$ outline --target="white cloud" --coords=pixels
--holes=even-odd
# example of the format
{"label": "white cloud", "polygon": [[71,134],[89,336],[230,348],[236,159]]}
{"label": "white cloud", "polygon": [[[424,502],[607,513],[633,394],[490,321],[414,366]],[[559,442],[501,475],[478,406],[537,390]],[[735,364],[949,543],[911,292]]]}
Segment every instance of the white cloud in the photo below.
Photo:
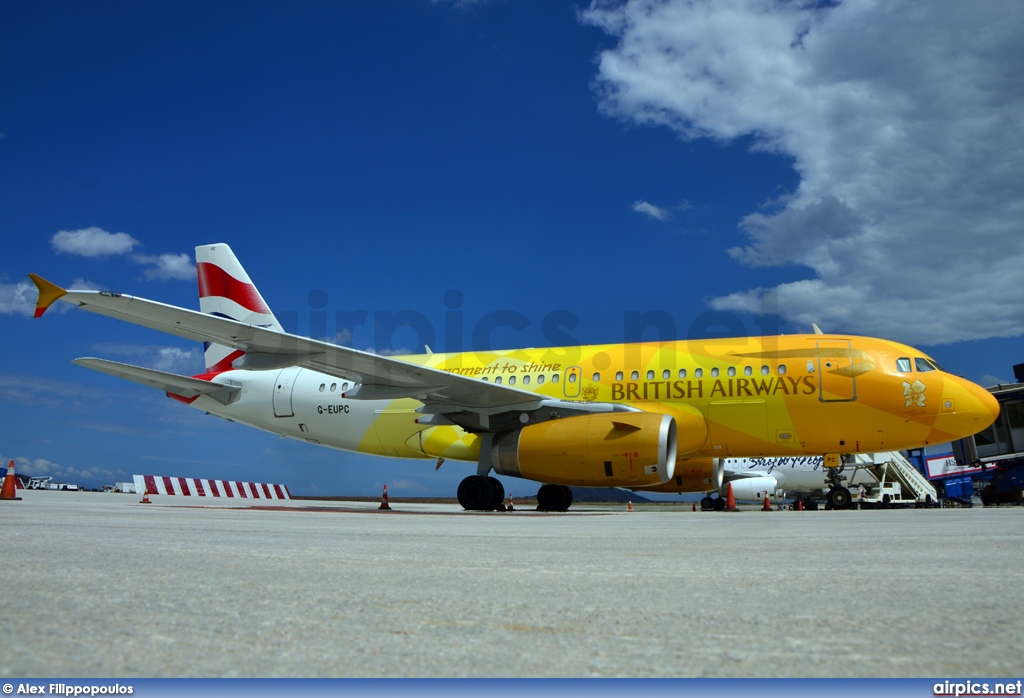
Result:
{"label": "white cloud", "polygon": [[644,214],[660,221],[664,221],[671,218],[671,214],[667,210],[642,200],[637,200],[632,206],[633,211]]}
{"label": "white cloud", "polygon": [[986,386],[1009,385],[1013,385],[1016,381],[1007,380],[999,377],[988,374],[981,376],[980,385]]}
{"label": "white cloud", "polygon": [[16,284],[8,284],[0,283],[0,314],[17,314],[31,317],[34,313],[38,294],[34,285],[29,281],[23,281]]}
{"label": "white cloud", "polygon": [[57,463],[41,458],[30,459],[25,457],[14,457],[16,473],[31,477],[41,477],[50,476],[55,481],[81,485],[85,481],[100,479],[111,480],[119,473],[123,475],[124,471],[116,473],[112,470],[99,468],[93,468],[79,469],[72,466],[62,466]]}
{"label": "white cloud", "polygon": [[[38,298],[38,292],[34,284],[29,281],[23,281],[16,284],[7,284],[0,282],[0,314],[22,315],[33,318]],[[77,277],[69,287],[78,290],[101,290],[101,287],[94,283]],[[52,306],[50,312],[64,313],[73,309],[70,304],[58,303]]]}
{"label": "white cloud", "polygon": [[[72,254],[94,258],[115,255],[129,255],[140,242],[125,232],[111,233],[96,226],[70,231],[61,230],[51,238],[51,244],[58,253]],[[196,278],[195,266],[190,255],[183,253],[165,253],[157,255],[134,254],[130,257],[135,263],[150,267],[144,270],[144,277],[149,280],[166,280],[173,279],[190,281]]]}
{"label": "white cloud", "polygon": [[185,253],[178,254],[167,253],[158,255],[134,255],[133,259],[136,263],[153,266],[144,272],[145,278],[152,280],[162,280],[175,279],[188,281],[196,279],[196,269],[191,257]]}
{"label": "white cloud", "polygon": [[346,328],[341,328],[332,336],[311,337],[313,339],[342,346],[349,346],[353,337],[352,331]]}
{"label": "white cloud", "polygon": [[89,257],[98,257],[127,254],[140,242],[124,232],[112,233],[97,227],[90,227],[71,231],[61,230],[52,237],[51,243],[57,253],[71,254]]}
{"label": "white cloud", "polygon": [[156,358],[152,365],[154,369],[175,373],[186,373],[191,374],[199,372],[203,366],[203,354],[196,348],[185,350],[175,347],[163,347],[158,350]]}
{"label": "white cloud", "polygon": [[146,345],[109,343],[94,345],[93,349],[100,354],[122,358],[127,362],[167,372],[191,375],[201,372],[204,364],[202,351],[198,346],[187,349]]}
{"label": "white cloud", "polygon": [[[636,123],[667,126],[687,138],[729,139],[752,135],[756,148],[791,157],[801,180],[796,190],[740,221],[749,243],[727,251],[736,262],[751,266],[804,265],[813,277],[778,286],[779,307],[791,320],[927,344],[1024,334],[1024,305],[1018,301],[1024,281],[1024,84],[1019,66],[1024,65],[1024,5],[1016,2],[960,3],[852,0],[831,6],[763,0],[633,0],[620,4],[595,3],[580,16],[618,39],[618,46],[601,54],[596,85],[604,113]],[[764,289],[752,289],[711,301],[716,310],[756,310]]]}
{"label": "white cloud", "polygon": [[380,348],[368,347],[364,350],[369,353],[384,356],[406,356],[413,355],[415,352],[407,347],[402,347],[394,349],[392,348]]}

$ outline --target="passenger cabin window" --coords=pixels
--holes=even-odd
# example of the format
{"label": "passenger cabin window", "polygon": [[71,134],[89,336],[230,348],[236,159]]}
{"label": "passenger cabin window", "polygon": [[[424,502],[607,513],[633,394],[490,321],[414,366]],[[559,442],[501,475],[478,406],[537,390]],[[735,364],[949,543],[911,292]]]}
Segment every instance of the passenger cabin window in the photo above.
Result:
{"label": "passenger cabin window", "polygon": [[499,385],[502,384],[502,377],[500,376],[496,376],[495,379],[494,383]]}
{"label": "passenger cabin window", "polygon": [[558,375],[557,373],[552,376],[551,381],[553,383],[557,384],[559,381],[559,373]]}
{"label": "passenger cabin window", "polygon": [[717,378],[719,375],[719,368],[715,367],[711,369],[711,376]]}
{"label": "passenger cabin window", "polygon": [[330,391],[333,392],[335,392],[337,388],[337,383],[332,383],[330,387]]}
{"label": "passenger cabin window", "polygon": [[769,375],[770,371],[770,367],[766,365],[762,365],[761,370],[761,374],[764,375]]}
{"label": "passenger cabin window", "polygon": [[727,373],[729,377],[733,377],[736,375],[736,371],[735,367],[730,367],[727,369]]}
{"label": "passenger cabin window", "polygon": [[639,379],[639,372],[634,370],[631,374],[631,379],[635,381]]}
{"label": "passenger cabin window", "polygon": [[537,381],[538,385],[539,385],[543,384],[545,380],[545,376],[543,374],[539,375],[538,374]]}
{"label": "passenger cabin window", "polygon": [[319,387],[319,392],[324,392],[326,386],[322,383]]}
{"label": "passenger cabin window", "polygon": [[679,369],[678,374],[678,378],[682,379],[686,378],[687,372],[685,368],[683,369]]}
{"label": "passenger cabin window", "polygon": [[516,381],[516,376],[510,376],[508,381],[508,385],[515,385]]}
{"label": "passenger cabin window", "polygon": [[577,380],[577,375],[574,373],[570,373],[568,376],[568,382],[571,383],[575,383]]}
{"label": "passenger cabin window", "polygon": [[901,373],[909,373],[912,371],[910,357],[903,357],[896,360],[897,371]]}
{"label": "passenger cabin window", "polygon": [[653,370],[649,370],[647,373],[647,380],[654,380],[655,376],[655,372]]}
{"label": "passenger cabin window", "polygon": [[624,376],[622,371],[620,371],[616,373],[616,381],[622,381]]}
{"label": "passenger cabin window", "polygon": [[593,382],[600,382],[600,374],[599,372],[595,372],[592,378]]}
{"label": "passenger cabin window", "polygon": [[751,366],[748,366],[744,367],[744,375],[747,376],[751,376],[753,372],[753,370]]}
{"label": "passenger cabin window", "polygon": [[695,369],[694,374],[695,378],[699,378],[698,379],[703,377],[703,370],[702,368],[699,368]]}
{"label": "passenger cabin window", "polygon": [[915,360],[915,367],[918,372],[924,372],[933,371],[937,368],[931,364],[927,359],[916,357]]}
{"label": "passenger cabin window", "polygon": [[663,372],[663,379],[667,380],[671,378],[671,371],[667,369],[666,368]]}
{"label": "passenger cabin window", "polygon": [[781,375],[785,375],[787,370],[786,365],[782,364],[781,363],[778,367],[778,374]]}
{"label": "passenger cabin window", "polygon": [[527,386],[530,382],[531,376],[527,375],[523,377],[523,384]]}

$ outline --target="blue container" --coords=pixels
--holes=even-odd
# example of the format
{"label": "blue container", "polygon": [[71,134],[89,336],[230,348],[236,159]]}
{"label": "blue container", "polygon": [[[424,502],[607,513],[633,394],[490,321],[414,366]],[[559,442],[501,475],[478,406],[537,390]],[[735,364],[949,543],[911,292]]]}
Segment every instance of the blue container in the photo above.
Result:
{"label": "blue container", "polygon": [[962,477],[958,478],[950,478],[944,481],[944,489],[946,497],[952,499],[970,499],[973,493],[972,481],[970,477]]}

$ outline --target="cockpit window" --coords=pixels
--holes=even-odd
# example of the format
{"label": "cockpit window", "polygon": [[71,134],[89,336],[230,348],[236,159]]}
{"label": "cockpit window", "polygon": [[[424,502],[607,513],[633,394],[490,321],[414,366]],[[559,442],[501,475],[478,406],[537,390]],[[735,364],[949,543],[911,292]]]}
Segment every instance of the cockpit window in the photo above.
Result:
{"label": "cockpit window", "polygon": [[937,368],[930,362],[926,359],[919,357],[915,357],[915,367],[918,372],[924,372],[933,371]]}
{"label": "cockpit window", "polygon": [[909,373],[912,371],[910,357],[903,357],[896,360],[897,371],[901,373]]}

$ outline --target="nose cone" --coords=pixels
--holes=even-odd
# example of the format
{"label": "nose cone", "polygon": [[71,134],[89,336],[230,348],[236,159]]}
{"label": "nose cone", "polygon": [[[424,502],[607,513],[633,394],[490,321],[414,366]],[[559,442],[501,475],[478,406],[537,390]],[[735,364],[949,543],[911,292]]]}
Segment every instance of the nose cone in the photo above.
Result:
{"label": "nose cone", "polygon": [[970,419],[964,426],[970,430],[962,436],[969,436],[977,433],[989,427],[998,417],[1000,410],[1000,404],[990,392],[972,382],[962,379],[958,379],[959,386],[963,393],[962,401],[966,404]]}

